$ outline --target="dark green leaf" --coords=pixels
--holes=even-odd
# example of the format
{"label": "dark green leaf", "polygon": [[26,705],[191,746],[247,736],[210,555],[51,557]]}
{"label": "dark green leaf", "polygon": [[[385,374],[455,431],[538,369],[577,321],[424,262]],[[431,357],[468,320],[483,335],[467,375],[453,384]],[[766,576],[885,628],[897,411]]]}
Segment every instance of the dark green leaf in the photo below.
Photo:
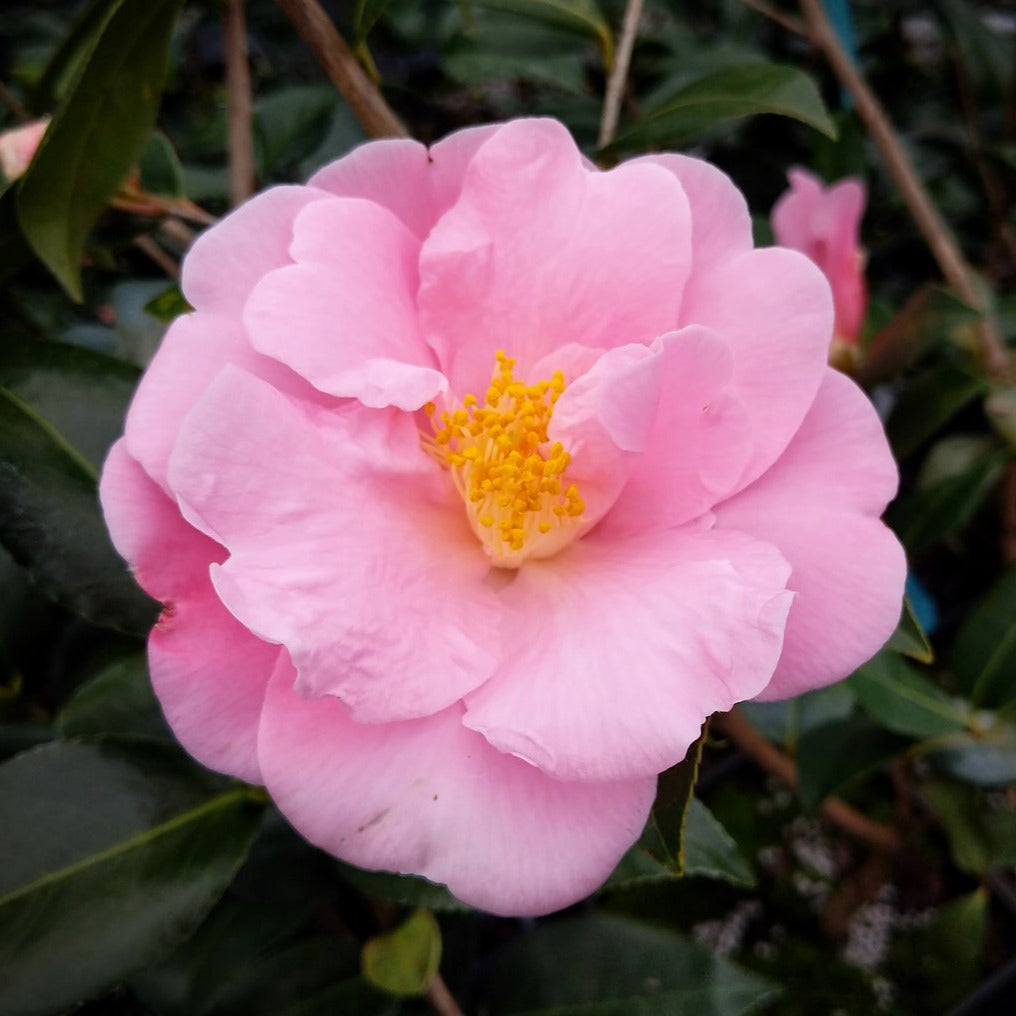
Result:
{"label": "dark green leaf", "polygon": [[608,68],[612,66],[614,57],[614,43],[610,26],[594,0],[467,0],[471,5],[499,10],[534,18],[549,24],[592,36],[598,40],[604,64]]}
{"label": "dark green leaf", "polygon": [[353,16],[354,38],[359,41],[364,40],[392,0],[356,0]]}
{"label": "dark green leaf", "polygon": [[17,199],[18,218],[27,241],[73,299],[82,300],[79,260],[87,235],[141,153],[156,116],[165,71],[168,42],[183,0],[119,0],[110,10],[19,187]]}
{"label": "dark green leaf", "polygon": [[656,108],[649,110],[639,125],[623,133],[610,147],[611,152],[654,147],[673,147],[721,122],[757,114],[776,114],[796,119],[831,137],[836,137],[836,129],[811,78],[796,68],[761,62],[754,62],[724,69],[690,84]]}
{"label": "dark green leaf", "polygon": [[178,287],[174,285],[147,302],[144,307],[145,311],[163,324],[167,324],[182,314],[191,312],[193,308],[189,305]]}
{"label": "dark green leaf", "polygon": [[936,813],[948,836],[953,859],[958,868],[972,875],[983,877],[993,869],[1016,864],[1016,812],[1004,805],[993,804],[985,799],[985,794],[975,788],[954,783],[933,782],[924,785],[921,791]]}
{"label": "dark green leaf", "polygon": [[424,909],[417,909],[404,922],[391,932],[376,936],[365,942],[362,952],[362,973],[367,982],[381,991],[397,997],[409,997],[426,993],[439,968],[441,955],[441,931],[432,913]]}
{"label": "dark green leaf", "polygon": [[942,772],[955,778],[983,787],[1002,787],[1016,782],[1016,728],[993,717],[995,723],[985,732],[951,735],[926,742],[920,748]]}
{"label": "dark green leaf", "polygon": [[922,674],[920,670],[895,653],[883,651],[856,671],[847,681],[864,709],[876,724],[896,733],[916,737],[930,737],[964,730],[969,718],[969,707],[956,701]]}
{"label": "dark green leaf", "polygon": [[18,563],[29,569],[42,591],[75,613],[97,624],[142,634],[147,632],[156,617],[157,607],[138,587],[112,546],[98,508],[95,469],[52,428],[17,397],[0,388],[0,540]]}
{"label": "dark green leaf", "polygon": [[699,876],[722,880],[734,885],[749,888],[755,885],[754,874],[730,835],[702,802],[692,798],[687,813],[684,834],[684,875],[689,876]]}
{"label": "dark green leaf", "polygon": [[655,859],[672,869],[678,875],[684,874],[685,857],[684,852],[685,825],[697,778],[706,736],[705,725],[701,734],[689,747],[684,760],[659,776],[657,795],[649,821],[640,843]]}
{"label": "dark green leaf", "polygon": [[865,357],[856,375],[859,382],[868,387],[899,373],[932,350],[950,341],[960,329],[977,320],[980,314],[943,287],[929,283],[916,291],[890,321],[878,331],[865,351]]}
{"label": "dark green leaf", "polygon": [[78,72],[82,63],[87,57],[117,0],[90,0],[83,5],[60,44],[50,58],[38,83],[33,90],[32,105],[36,111],[43,112],[51,110]]}
{"label": "dark green leaf", "polygon": [[909,597],[905,596],[902,615],[899,624],[884,648],[899,653],[928,665],[934,661],[934,650],[914,611]]}
{"label": "dark green leaf", "polygon": [[339,867],[344,878],[366,894],[406,906],[420,907],[443,912],[466,911],[467,907],[450,894],[445,887],[421,877],[363,870],[350,865],[340,863]]}
{"label": "dark green leaf", "polygon": [[760,1010],[778,995],[777,986],[716,956],[711,951],[668,930],[644,925],[628,918],[595,914],[543,925],[508,948],[493,974],[490,990],[490,1011],[498,1016],[515,1013],[582,1016],[732,1016]]}
{"label": "dark green leaf", "polygon": [[61,436],[97,468],[101,466],[111,444],[122,433],[125,414],[140,375],[136,368],[119,360],[78,347],[11,334],[0,337],[0,383],[36,414],[60,432]]}
{"label": "dark green leaf", "polygon": [[957,688],[968,696],[975,706],[1003,706],[1016,696],[1016,566],[1011,566],[992,587],[988,594],[967,617],[957,634],[953,649],[953,671]]}
{"label": "dark green leaf", "polygon": [[792,699],[775,702],[745,702],[738,707],[744,716],[768,739],[782,746],[790,753],[795,753],[799,739],[814,728],[827,722],[847,718],[854,710],[856,699],[847,683],[841,682],[805,693]]}
{"label": "dark green leaf", "polygon": [[140,157],[138,166],[141,189],[148,193],[171,197],[182,197],[184,193],[184,175],[182,166],[174,148],[168,138],[160,131],[151,131]]}
{"label": "dark green leaf", "polygon": [[919,556],[937,542],[967,524],[994,488],[1009,457],[1005,450],[994,446],[986,448],[962,471],[927,487],[915,490],[891,506],[887,517],[905,545],[912,555]]}
{"label": "dark green leaf", "polygon": [[897,457],[905,458],[914,452],[961,409],[987,390],[986,378],[970,370],[946,361],[920,374],[902,390],[887,423],[887,432]]}
{"label": "dark green leaf", "polygon": [[251,804],[248,789],[210,781],[174,752],[133,746],[130,751],[108,745],[61,743],[39,747],[0,766],[0,961],[0,1010],[11,1016],[52,1013],[97,993],[168,950],[193,929],[230,882],[250,846],[258,824],[259,810]]}
{"label": "dark green leaf", "polygon": [[129,735],[169,741],[174,740],[151,686],[144,653],[140,652],[109,664],[76,691],[62,709],[57,720],[57,729],[62,737],[113,735]]}
{"label": "dark green leaf", "polygon": [[814,728],[801,737],[798,747],[798,795],[805,811],[815,811],[824,799],[846,783],[874,769],[900,752],[905,745],[900,739],[882,729],[863,716],[857,715],[844,719],[831,721]]}

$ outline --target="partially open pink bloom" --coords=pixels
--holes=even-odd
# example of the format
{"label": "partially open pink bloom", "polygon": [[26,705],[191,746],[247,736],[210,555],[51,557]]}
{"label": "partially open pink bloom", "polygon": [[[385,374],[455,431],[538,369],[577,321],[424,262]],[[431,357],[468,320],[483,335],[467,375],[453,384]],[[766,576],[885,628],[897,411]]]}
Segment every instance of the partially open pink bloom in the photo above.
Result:
{"label": "partially open pink bloom", "polygon": [[502,914],[540,914],[575,902],[599,885],[643,829],[660,772],[681,760],[706,716],[744,699],[785,697],[838,680],[877,650],[896,625],[904,577],[903,551],[878,517],[896,489],[896,471],[874,410],[855,384],[825,366],[833,312],[827,281],[807,258],[786,249],[753,250],[748,210],[736,187],[708,163],[672,154],[638,158],[606,173],[588,165],[560,123],[531,119],[460,131],[428,150],[412,140],[373,141],[319,172],[307,186],[276,187],[251,200],[199,239],[184,262],[182,287],[195,312],[174,322],[142,383],[103,474],[101,497],[114,540],[144,587],[166,605],[148,645],[152,680],[178,738],[205,765],[266,785],[279,808],[308,839],[357,866],[423,874],[473,905]]}
{"label": "partially open pink bloom", "polygon": [[27,123],[22,127],[0,132],[0,171],[7,181],[13,181],[23,175],[31,161],[49,124],[49,117]]}
{"label": "partially open pink bloom", "polygon": [[845,179],[826,188],[814,174],[796,168],[788,173],[790,187],[775,204],[770,218],[777,243],[806,254],[824,273],[832,289],[835,313],[834,339],[846,344],[857,344],[867,307],[867,294],[864,274],[865,256],[859,240],[859,228],[866,201],[864,184],[854,179]]}

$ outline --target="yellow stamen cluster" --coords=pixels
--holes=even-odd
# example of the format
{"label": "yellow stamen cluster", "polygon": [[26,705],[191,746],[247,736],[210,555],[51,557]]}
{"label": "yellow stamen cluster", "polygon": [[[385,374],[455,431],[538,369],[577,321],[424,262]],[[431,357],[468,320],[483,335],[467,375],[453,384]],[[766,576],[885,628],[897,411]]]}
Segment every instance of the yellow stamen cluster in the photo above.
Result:
{"label": "yellow stamen cluster", "polygon": [[493,556],[511,558],[538,534],[546,535],[567,521],[578,521],[586,507],[575,485],[565,483],[563,475],[572,458],[559,442],[549,443],[547,431],[554,405],[565,388],[564,374],[557,370],[549,381],[528,384],[514,379],[515,360],[498,350],[495,372],[482,404],[475,395],[465,395],[461,408],[439,412],[432,402],[424,407],[434,429],[434,437],[424,437],[425,448],[440,462],[448,467],[466,504],[470,519],[494,538]]}

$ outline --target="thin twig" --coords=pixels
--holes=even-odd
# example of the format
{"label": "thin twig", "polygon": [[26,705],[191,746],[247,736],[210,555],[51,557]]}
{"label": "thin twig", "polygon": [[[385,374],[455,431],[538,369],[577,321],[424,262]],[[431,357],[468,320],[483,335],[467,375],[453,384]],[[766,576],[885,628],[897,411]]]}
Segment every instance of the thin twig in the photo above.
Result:
{"label": "thin twig", "polygon": [[439,973],[435,973],[427,993],[428,1000],[435,1011],[440,1016],[463,1016],[462,1011]]}
{"label": "thin twig", "polygon": [[598,147],[603,148],[613,140],[618,122],[620,110],[627,84],[627,77],[637,31],[643,8],[643,0],[627,0],[623,21],[614,64],[608,78],[598,140]]}
{"label": "thin twig", "polygon": [[151,237],[143,235],[135,238],[133,244],[140,250],[161,269],[167,276],[175,281],[179,280],[180,272],[177,264]]}
{"label": "thin twig", "polygon": [[388,105],[378,89],[365,73],[327,15],[316,0],[276,0],[277,4],[287,16],[329,78],[347,101],[354,115],[369,134],[375,137],[408,136],[408,131]]}
{"label": "thin twig", "polygon": [[0,82],[0,101],[12,114],[17,119],[22,122],[27,122],[33,118],[28,110],[21,102],[7,87],[1,80]]}
{"label": "thin twig", "polygon": [[[985,310],[984,303],[973,273],[967,264],[951,231],[930,198],[880,103],[841,45],[820,0],[799,0],[811,42],[824,56],[833,72],[852,97],[858,114],[886,164],[914,221],[934,256],[944,277],[960,298],[976,309]],[[1005,383],[1010,377],[1009,357],[994,322],[986,316],[979,325],[980,356],[986,371],[993,379]]]}
{"label": "thin twig", "polygon": [[255,177],[252,120],[252,99],[245,16],[243,0],[224,0],[223,15],[223,31],[225,54],[228,119],[228,137],[231,205],[235,206],[246,200],[255,191]]}
{"label": "thin twig", "polygon": [[[714,725],[734,742],[742,752],[754,760],[759,766],[791,787],[796,787],[798,778],[796,764],[757,732],[737,709],[714,719]],[[875,849],[890,852],[902,850],[902,839],[896,830],[871,820],[837,797],[827,797],[820,809],[825,817],[855,839]]]}
{"label": "thin twig", "polygon": [[803,21],[791,14],[784,12],[761,0],[740,0],[744,5],[754,10],[792,33],[807,37],[807,31]]}

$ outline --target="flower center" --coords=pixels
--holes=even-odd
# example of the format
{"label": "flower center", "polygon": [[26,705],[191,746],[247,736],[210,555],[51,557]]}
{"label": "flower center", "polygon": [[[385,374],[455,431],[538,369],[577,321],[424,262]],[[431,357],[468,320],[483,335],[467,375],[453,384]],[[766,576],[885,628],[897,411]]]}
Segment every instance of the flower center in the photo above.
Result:
{"label": "flower center", "polygon": [[424,407],[435,434],[422,436],[425,450],[449,471],[464,501],[471,526],[496,566],[516,569],[527,557],[547,557],[561,549],[575,537],[585,506],[574,483],[568,484],[564,475],[572,457],[559,442],[550,443],[547,432],[554,405],[566,386],[563,372],[555,371],[551,379],[531,384],[513,378],[515,360],[498,350],[494,374],[482,405],[476,395],[466,394],[460,408],[438,412],[434,402]]}

